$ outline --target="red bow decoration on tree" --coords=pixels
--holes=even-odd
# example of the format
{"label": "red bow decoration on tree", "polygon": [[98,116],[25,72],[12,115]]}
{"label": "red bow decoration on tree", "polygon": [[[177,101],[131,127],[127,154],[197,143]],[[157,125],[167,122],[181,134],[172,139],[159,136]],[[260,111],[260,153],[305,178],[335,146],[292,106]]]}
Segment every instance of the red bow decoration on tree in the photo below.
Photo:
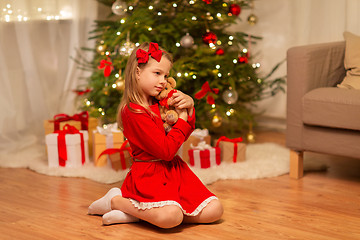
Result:
{"label": "red bow decoration on tree", "polygon": [[104,67],[104,75],[105,77],[109,77],[113,69],[112,63],[109,57],[108,60],[106,60],[104,59],[100,61],[100,66],[99,64],[98,69],[103,69]]}
{"label": "red bow decoration on tree", "polygon": [[136,54],[138,62],[139,63],[147,63],[149,59],[149,54],[153,58],[158,62],[160,62],[162,56],[162,52],[159,48],[158,44],[156,43],[151,42],[149,46],[149,50],[148,52],[144,50],[140,49],[137,50]]}
{"label": "red bow decoration on tree", "polygon": [[81,96],[85,94],[90,92],[92,90],[88,88],[84,90],[76,90],[78,89],[74,90],[72,91],[74,92],[79,96]]}
{"label": "red bow decoration on tree", "polygon": [[[220,89],[216,88],[211,89],[207,80],[202,86],[200,91],[199,91],[195,94],[195,98],[198,99],[200,99],[206,96],[208,92],[209,93],[219,94],[219,90]],[[207,103],[211,105],[216,103],[215,102],[214,98],[210,95],[208,93],[207,99]]]}

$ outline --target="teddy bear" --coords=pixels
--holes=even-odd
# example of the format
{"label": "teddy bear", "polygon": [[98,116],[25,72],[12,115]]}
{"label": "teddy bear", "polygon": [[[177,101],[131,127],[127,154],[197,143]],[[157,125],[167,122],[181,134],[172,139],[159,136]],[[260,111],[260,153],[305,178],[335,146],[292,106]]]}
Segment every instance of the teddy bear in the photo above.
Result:
{"label": "teddy bear", "polygon": [[159,100],[159,106],[161,117],[164,123],[163,125],[166,132],[168,133],[171,129],[173,125],[177,122],[178,118],[178,113],[176,112],[174,107],[169,104],[169,100],[174,92],[176,92],[175,88],[176,86],[176,82],[174,78],[170,77],[168,79],[167,77],[167,82],[165,87],[155,98]]}

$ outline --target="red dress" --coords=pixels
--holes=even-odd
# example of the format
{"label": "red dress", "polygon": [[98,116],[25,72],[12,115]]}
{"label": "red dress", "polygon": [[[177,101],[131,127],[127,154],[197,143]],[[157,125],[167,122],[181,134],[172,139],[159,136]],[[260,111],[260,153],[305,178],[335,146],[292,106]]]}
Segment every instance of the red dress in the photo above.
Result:
{"label": "red dress", "polygon": [[[123,197],[129,198],[133,205],[139,209],[150,209],[154,207],[162,207],[168,205],[176,205],[180,207],[185,215],[192,216],[196,216],[211,200],[216,199],[215,195],[210,192],[190,169],[186,163],[176,154],[181,145],[189,136],[195,127],[195,113],[186,121],[179,119],[170,132],[166,135],[161,118],[153,116],[142,107],[136,104],[130,103],[130,107],[142,111],[141,113],[132,111],[126,106],[121,114],[123,123],[124,135],[129,141],[135,161],[125,179],[121,189]],[[160,116],[158,104],[149,107],[157,116]]]}

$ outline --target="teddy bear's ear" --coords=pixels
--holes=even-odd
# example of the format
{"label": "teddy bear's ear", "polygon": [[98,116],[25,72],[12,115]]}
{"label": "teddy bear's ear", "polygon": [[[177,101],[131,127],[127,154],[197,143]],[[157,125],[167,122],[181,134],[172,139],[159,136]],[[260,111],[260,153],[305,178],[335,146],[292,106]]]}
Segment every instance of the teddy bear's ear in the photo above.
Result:
{"label": "teddy bear's ear", "polygon": [[171,87],[174,88],[176,87],[176,82],[174,78],[173,77],[169,77],[167,80]]}

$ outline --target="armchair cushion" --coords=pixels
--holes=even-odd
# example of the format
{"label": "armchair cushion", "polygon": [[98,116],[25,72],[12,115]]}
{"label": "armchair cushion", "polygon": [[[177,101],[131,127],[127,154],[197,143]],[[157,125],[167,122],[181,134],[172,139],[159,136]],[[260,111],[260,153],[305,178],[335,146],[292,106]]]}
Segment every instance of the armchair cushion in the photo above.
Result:
{"label": "armchair cushion", "polygon": [[344,37],[346,42],[344,63],[346,71],[346,75],[342,83],[337,86],[341,88],[356,89],[360,89],[360,36],[355,35],[349,32],[344,32]]}
{"label": "armchair cushion", "polygon": [[334,87],[326,87],[324,88],[319,88],[312,90],[304,95],[302,99],[303,108],[302,109],[302,119],[305,124],[327,127],[348,129],[355,130],[360,130],[360,90],[350,89],[341,89]]}

